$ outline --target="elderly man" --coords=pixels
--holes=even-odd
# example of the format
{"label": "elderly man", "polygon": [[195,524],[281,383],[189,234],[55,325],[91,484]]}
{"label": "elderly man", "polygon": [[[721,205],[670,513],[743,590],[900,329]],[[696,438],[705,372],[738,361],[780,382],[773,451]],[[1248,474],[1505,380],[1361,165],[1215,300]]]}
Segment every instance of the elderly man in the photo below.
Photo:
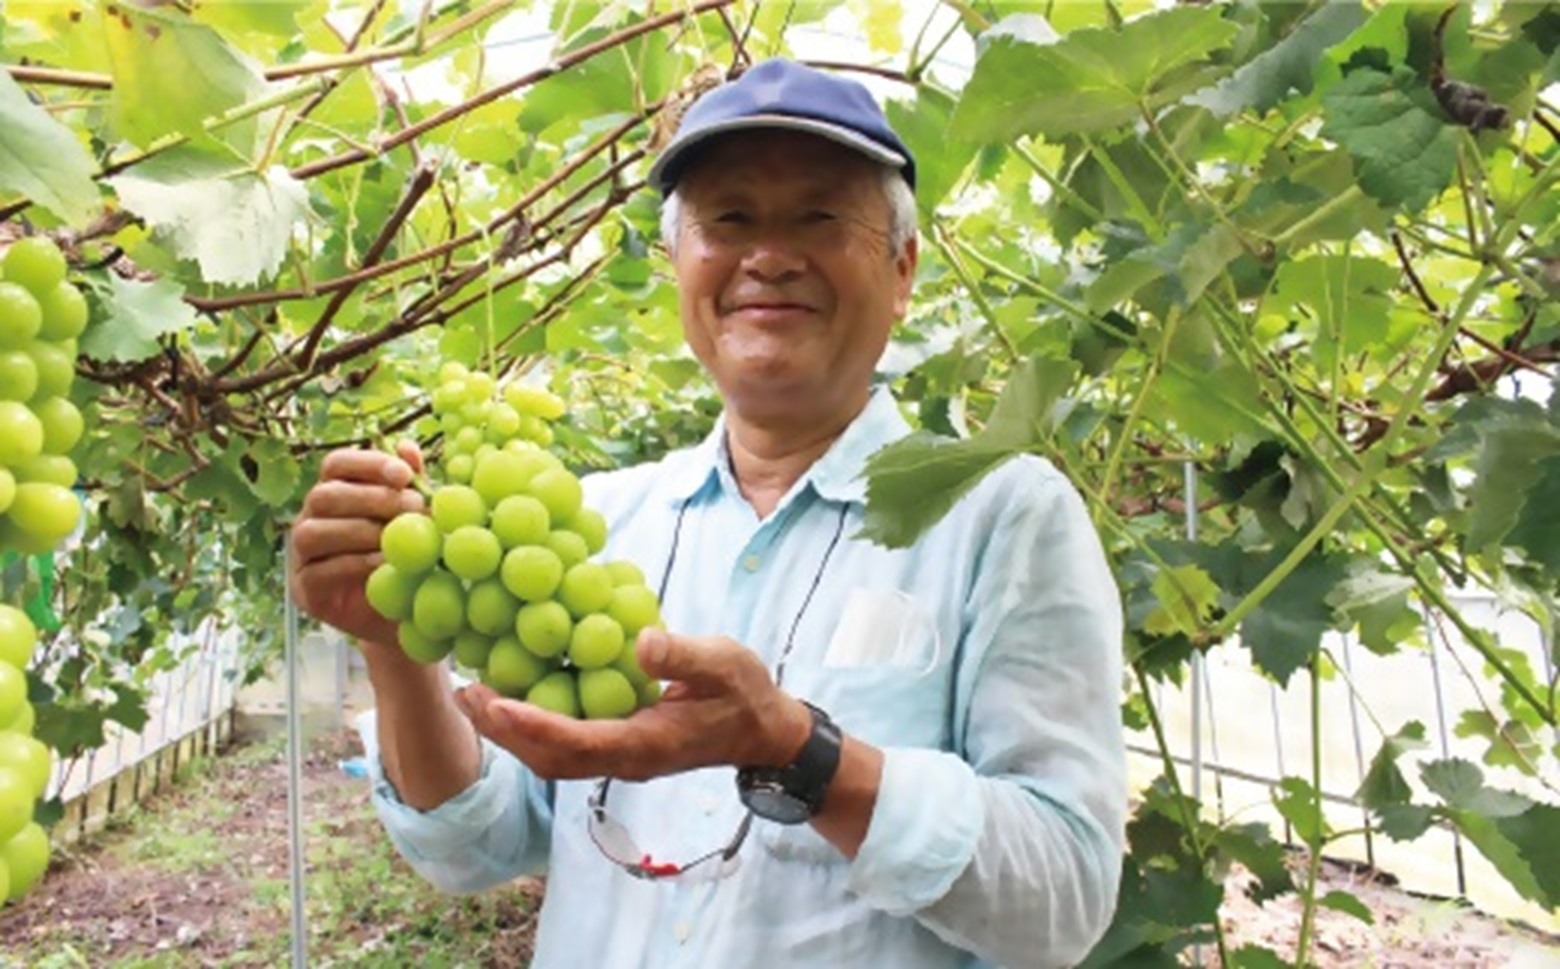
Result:
{"label": "elderly man", "polygon": [[378,710],[363,723],[379,813],[400,851],[422,875],[449,891],[477,891],[544,868],[548,875],[535,967],[856,967],[1053,966],[1082,959],[1110,921],[1119,875],[1126,797],[1119,705],[1120,619],[1115,588],[1080,499],[1058,472],[1040,459],[1014,460],[988,477],[910,549],[890,550],[861,539],[865,460],[909,429],[887,389],[873,387],[874,368],[909,301],[917,262],[913,159],[863,86],[787,62],[770,60],[699,100],[653,168],[650,179],[666,196],[665,240],[677,275],[686,340],[721,392],[726,410],[708,441],[652,464],[587,478],[587,499],[611,524],[610,557],[634,559],[661,593],[667,631],[645,630],[636,647],[643,668],[668,684],[662,702],[623,721],[574,722],[471,684],[456,692],[446,670],[410,663],[362,597],[382,521],[420,502],[407,488],[417,454],[333,453],[295,528],[294,593],[311,613],[357,637],[367,658]]}

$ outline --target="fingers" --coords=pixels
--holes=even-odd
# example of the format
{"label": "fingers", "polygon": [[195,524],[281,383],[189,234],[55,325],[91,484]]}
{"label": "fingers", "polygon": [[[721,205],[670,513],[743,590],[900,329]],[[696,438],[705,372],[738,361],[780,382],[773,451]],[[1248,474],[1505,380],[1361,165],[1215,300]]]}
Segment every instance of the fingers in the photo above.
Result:
{"label": "fingers", "polygon": [[421,452],[417,444],[414,440],[402,438],[396,445],[396,453],[415,473],[422,474],[424,467]]}
{"label": "fingers", "polygon": [[300,602],[310,602],[310,590],[327,590],[341,588],[349,584],[361,586],[373,569],[383,562],[383,556],[377,551],[335,554],[306,563],[300,563],[294,570],[294,592]]}
{"label": "fingers", "polygon": [[[414,468],[408,457],[415,459],[420,470],[421,462],[414,443],[402,441],[396,457],[379,451],[352,449],[339,449],[328,454],[322,464],[320,477],[322,481],[338,480],[381,485],[397,490],[407,487],[414,477]],[[409,450],[401,449],[410,444]]]}
{"label": "fingers", "polygon": [[717,686],[735,684],[751,667],[768,681],[767,674],[750,651],[725,637],[697,637],[677,635],[653,628],[646,628],[640,633],[636,643],[637,656],[643,670],[653,678]]}
{"label": "fingers", "polygon": [[422,496],[414,491],[335,479],[325,480],[311,488],[304,501],[303,514],[311,518],[362,518],[383,522],[391,519],[403,512],[420,510],[424,504]]}
{"label": "fingers", "polygon": [[292,537],[295,563],[305,565],[338,556],[378,552],[382,525],[377,521],[353,518],[307,518],[297,522],[292,529]]}

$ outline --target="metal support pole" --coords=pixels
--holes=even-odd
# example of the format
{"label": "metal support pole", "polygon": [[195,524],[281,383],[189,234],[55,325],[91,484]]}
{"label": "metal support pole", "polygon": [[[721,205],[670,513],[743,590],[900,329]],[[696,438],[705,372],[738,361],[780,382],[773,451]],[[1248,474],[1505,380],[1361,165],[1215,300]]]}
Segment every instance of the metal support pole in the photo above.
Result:
{"label": "metal support pole", "polygon": [[[1342,638],[1342,656],[1349,683],[1348,695],[1351,725],[1357,769],[1357,782],[1363,785],[1366,769],[1358,705],[1358,698],[1354,689],[1355,680],[1352,664],[1352,638],[1346,634]],[[1362,806],[1363,825],[1367,862],[1373,869],[1375,865],[1373,845],[1373,834],[1370,811]]]}
{"label": "metal support pole", "polygon": [[[1200,805],[1202,797],[1202,683],[1205,672],[1203,668],[1203,656],[1200,650],[1194,649],[1191,656],[1192,736],[1192,787],[1193,795]],[[1185,528],[1187,540],[1194,542],[1198,539],[1197,500],[1197,480],[1195,464],[1188,460],[1183,466],[1186,518]]]}
{"label": "metal support pole", "polygon": [[[289,877],[291,891],[292,969],[305,969],[307,964],[306,947],[306,914],[304,906],[304,874],[302,808],[302,741],[298,646],[298,617],[296,605],[284,576],[285,602],[286,724],[287,728],[288,786]],[[289,540],[284,546],[284,563],[290,572],[291,545]]]}
{"label": "metal support pole", "polygon": [[[1442,757],[1450,758],[1450,750],[1445,701],[1439,660],[1438,656],[1440,649],[1432,615],[1427,605],[1421,608],[1430,649],[1431,669],[1437,715],[1437,726]],[[1466,876],[1460,832],[1454,828],[1452,832],[1458,895],[1466,898]]]}

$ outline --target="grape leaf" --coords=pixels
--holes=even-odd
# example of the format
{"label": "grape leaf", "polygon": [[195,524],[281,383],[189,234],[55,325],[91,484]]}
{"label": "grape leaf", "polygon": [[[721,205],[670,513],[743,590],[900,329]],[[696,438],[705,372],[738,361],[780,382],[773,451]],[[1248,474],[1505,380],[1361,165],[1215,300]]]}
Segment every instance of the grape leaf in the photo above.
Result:
{"label": "grape leaf", "polygon": [[124,279],[112,274],[106,277],[106,284],[94,280],[89,283],[101,307],[93,316],[93,322],[80,339],[80,350],[84,355],[103,361],[133,362],[151,357],[159,352],[158,339],[164,335],[182,332],[195,324],[196,311],[183,301],[184,287],[166,278],[148,282]]}
{"label": "grape leaf", "polygon": [[[104,34],[113,69],[112,114],[116,130],[136,146],[144,148],[163,135],[177,133],[195,137],[205,136],[203,122],[266,94],[266,81],[252,60],[231,46],[218,32],[168,8],[154,9],[117,3],[116,15],[105,17]],[[222,128],[219,138],[249,158],[259,130],[255,118],[248,118]]]}
{"label": "grape leaf", "polygon": [[1293,827],[1296,835],[1313,850],[1318,849],[1330,830],[1323,814],[1318,793],[1308,782],[1301,778],[1292,776],[1281,779],[1277,790],[1273,794],[1273,801],[1278,811]]}
{"label": "grape leaf", "polygon": [[[1320,646],[1322,636],[1333,623],[1333,612],[1326,599],[1345,577],[1344,567],[1336,561],[1313,553],[1288,575],[1241,623],[1241,640],[1250,648],[1255,664],[1283,686],[1294,672],[1307,664]],[[1264,571],[1280,559],[1275,555],[1262,567]]]}
{"label": "grape leaf", "polygon": [[167,235],[178,255],[195,260],[205,281],[222,284],[248,285],[274,273],[285,257],[294,227],[308,216],[308,189],[278,165],[261,174],[196,149],[173,150],[160,154],[109,180],[126,208],[139,215]]}
{"label": "grape leaf", "polygon": [[1511,720],[1501,723],[1488,711],[1481,709],[1464,710],[1454,732],[1460,738],[1481,738],[1489,744],[1483,758],[1484,763],[1496,767],[1510,767],[1532,776],[1536,771],[1535,763],[1542,757],[1542,746],[1528,725],[1518,720]]}
{"label": "grape leaf", "polygon": [[919,431],[878,451],[868,462],[865,471],[868,478],[866,517],[860,535],[891,548],[906,548],[938,521],[987,474],[1024,449],[1020,447],[980,439],[950,440]]}
{"label": "grape leaf", "polygon": [[1460,758],[1446,758],[1421,765],[1421,778],[1429,789],[1443,800],[1448,807],[1460,811],[1470,811],[1491,818],[1516,816],[1530,808],[1534,802],[1521,795],[1485,787],[1482,771],[1475,764]]}
{"label": "grape leaf", "polygon": [[1447,815],[1457,828],[1496,868],[1519,894],[1548,908],[1555,908],[1560,901],[1560,838],[1555,837],[1560,828],[1560,808],[1536,804],[1520,815],[1495,819],[1471,810],[1449,811]]}
{"label": "grape leaf", "polygon": [[1395,734],[1384,739],[1354,797],[1367,808],[1378,811],[1388,806],[1408,804],[1414,790],[1397,765],[1397,760],[1406,752],[1427,747],[1424,725],[1418,721],[1410,721]]}
{"label": "grape leaf", "polygon": [[975,155],[976,145],[956,138],[949,133],[949,123],[955,102],[947,94],[926,85],[918,89],[914,100],[890,99],[884,107],[893,128],[898,132],[917,161],[917,184],[915,193],[919,209],[929,215],[947,195]]}
{"label": "grape leaf", "polygon": [[33,104],[7,71],[0,70],[0,193],[16,193],[43,207],[68,224],[84,222],[98,205],[99,193],[92,179],[95,168],[92,158],[71,130],[50,116],[41,106]]}
{"label": "grape leaf", "polygon": [[1190,636],[1199,632],[1210,618],[1219,601],[1220,590],[1207,573],[1197,566],[1189,564],[1160,570],[1153,579],[1152,590],[1160,605],[1144,620],[1143,630],[1156,635],[1167,636],[1179,633]]}
{"label": "grape leaf", "polygon": [[1405,620],[1413,620],[1415,615],[1408,602],[1408,596],[1415,583],[1403,575],[1381,570],[1373,560],[1360,557],[1349,564],[1347,577],[1329,594],[1327,601],[1342,617],[1358,624],[1360,640],[1368,649],[1383,655],[1391,651],[1396,641],[1392,635],[1394,628],[1401,628]]}
{"label": "grape leaf", "polygon": [[286,505],[296,495],[300,479],[300,467],[287,442],[276,438],[259,439],[250,447],[249,456],[253,461],[256,469],[255,479],[251,483],[251,491],[272,507]]}
{"label": "grape leaf", "polygon": [[1372,911],[1356,896],[1351,893],[1340,890],[1334,890],[1317,899],[1317,903],[1328,908],[1351,915],[1367,925],[1374,925],[1374,919]]}
{"label": "grape leaf", "polygon": [[[1532,421],[1522,424],[1498,423],[1482,427],[1481,444],[1474,466],[1478,476],[1469,489],[1471,511],[1467,532],[1468,544],[1474,549],[1481,550],[1502,539],[1516,526],[1529,502],[1528,490],[1537,484],[1554,491],[1553,486],[1541,480],[1541,462],[1560,457],[1560,431],[1545,422]],[[1533,510],[1543,532],[1547,518],[1553,518],[1553,506],[1538,505]],[[1528,534],[1524,533],[1523,542],[1530,541]]]}
{"label": "grape leaf", "polygon": [[1416,214],[1437,197],[1450,181],[1456,157],[1457,129],[1444,121],[1438,106],[1423,82],[1412,70],[1398,65],[1390,74],[1371,68],[1357,68],[1321,97],[1325,111],[1322,135],[1342,145],[1355,160],[1361,189],[1379,202]]}
{"label": "grape leaf", "polygon": [[1543,565],[1553,575],[1560,575],[1560,517],[1555,511],[1560,505],[1560,455],[1555,455],[1536,462],[1536,480],[1526,488],[1525,497],[1515,523],[1507,534],[1506,543],[1526,550],[1530,559]]}
{"label": "grape leaf", "polygon": [[1285,861],[1285,845],[1273,838],[1265,824],[1252,823],[1219,829],[1215,837],[1216,846],[1251,872],[1257,880],[1247,889],[1247,896],[1259,904],[1295,890],[1295,885]]}
{"label": "grape leaf", "polygon": [[1346,38],[1367,21],[1368,12],[1362,4],[1330,2],[1304,20],[1287,36],[1240,67],[1234,74],[1188,98],[1188,103],[1204,107],[1223,118],[1248,108],[1264,112],[1276,105],[1292,91],[1307,95],[1312,89],[1315,68],[1323,52]]}
{"label": "grape leaf", "polygon": [[1196,64],[1229,44],[1238,30],[1215,9],[1180,7],[1136,18],[1118,29],[1084,28],[1070,32],[1053,43],[1036,44],[1005,35],[993,39],[980,56],[954,113],[953,132],[960,137],[979,142],[1005,141],[1026,133],[1056,136],[1118,128],[1140,119],[1143,110],[1157,108],[1200,86],[1207,78]]}

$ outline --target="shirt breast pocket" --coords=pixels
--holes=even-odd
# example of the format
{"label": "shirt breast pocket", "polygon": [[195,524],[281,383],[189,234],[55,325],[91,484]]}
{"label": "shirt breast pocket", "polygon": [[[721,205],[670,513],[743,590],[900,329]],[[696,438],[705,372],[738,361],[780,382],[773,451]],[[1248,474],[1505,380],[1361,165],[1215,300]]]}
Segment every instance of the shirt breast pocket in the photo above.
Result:
{"label": "shirt breast pocket", "polygon": [[820,663],[810,672],[808,697],[830,714],[846,733],[875,746],[947,747],[951,697],[951,665],[949,652],[931,611],[898,589],[856,588],[849,595]]}

